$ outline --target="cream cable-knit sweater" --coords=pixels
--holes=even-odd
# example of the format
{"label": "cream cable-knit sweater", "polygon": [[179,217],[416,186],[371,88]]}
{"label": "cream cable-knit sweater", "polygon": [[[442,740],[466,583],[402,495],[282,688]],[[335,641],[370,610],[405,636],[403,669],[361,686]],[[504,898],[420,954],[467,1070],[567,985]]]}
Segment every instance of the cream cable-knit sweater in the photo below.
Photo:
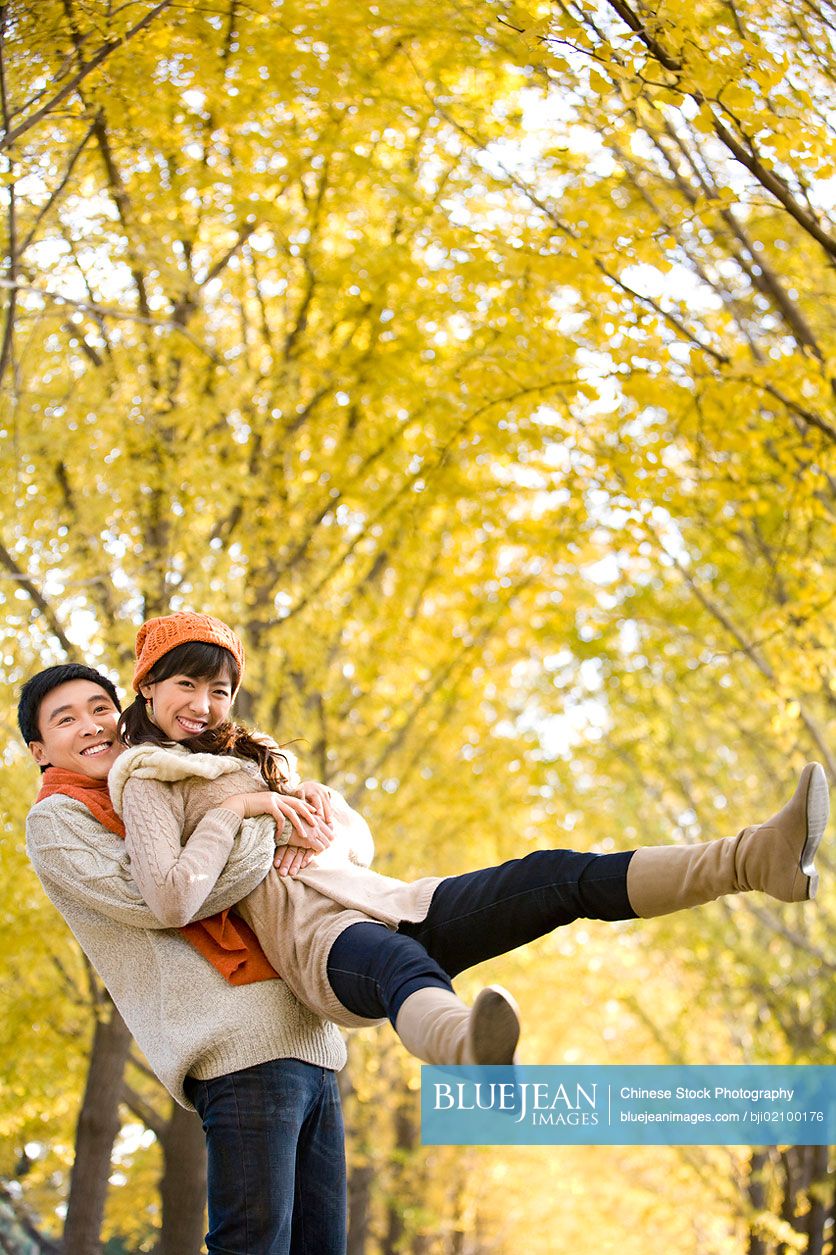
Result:
{"label": "cream cable-knit sweater", "polygon": [[[439,877],[426,877],[409,884],[371,871],[367,866],[374,848],[367,824],[336,791],[331,790],[336,839],[330,848],[296,877],[282,877],[271,867],[257,886],[242,896],[235,909],[252,926],[270,962],[306,1007],[349,1028],[370,1023],[346,1010],[334,995],[327,974],[327,957],[337,936],[353,923],[374,920],[394,929],[402,921],[424,920]],[[175,927],[198,915],[226,860],[227,852],[207,820],[208,816],[233,814],[223,809],[224,799],[238,793],[266,791],[267,787],[254,765],[233,757],[191,753],[183,748],[146,745],[127,750],[112,768],[108,782],[115,808],[123,814],[133,875],[149,907],[161,921]],[[274,827],[272,819],[266,816],[246,822]]]}
{"label": "cream cable-knit sweater", "polygon": [[[191,1108],[181,1086],[187,1073],[205,1080],[278,1058],[295,1058],[332,1070],[345,1064],[346,1050],[338,1029],[301,1006],[283,980],[233,987],[181,935],[161,922],[145,903],[134,880],[126,843],[102,827],[80,801],[54,794],[33,807],[27,819],[27,849],[41,883],[100,976],[153,1070],[179,1103]],[[273,826],[240,821],[234,812],[216,809],[205,819],[203,830],[223,855],[224,870],[196,913],[202,918],[233,905],[264,879],[275,852]]]}

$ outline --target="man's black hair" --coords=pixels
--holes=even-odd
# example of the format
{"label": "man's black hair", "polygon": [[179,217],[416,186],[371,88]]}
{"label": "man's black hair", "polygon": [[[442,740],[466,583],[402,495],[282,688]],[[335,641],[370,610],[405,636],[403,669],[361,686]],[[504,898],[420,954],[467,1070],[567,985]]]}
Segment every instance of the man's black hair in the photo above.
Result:
{"label": "man's black hair", "polygon": [[39,724],[40,707],[44,699],[52,690],[65,683],[77,680],[86,680],[99,686],[109,695],[117,709],[121,711],[121,706],[115,685],[108,677],[83,664],[71,663],[49,667],[30,678],[21,689],[18,707],[18,724],[25,744],[42,739]]}

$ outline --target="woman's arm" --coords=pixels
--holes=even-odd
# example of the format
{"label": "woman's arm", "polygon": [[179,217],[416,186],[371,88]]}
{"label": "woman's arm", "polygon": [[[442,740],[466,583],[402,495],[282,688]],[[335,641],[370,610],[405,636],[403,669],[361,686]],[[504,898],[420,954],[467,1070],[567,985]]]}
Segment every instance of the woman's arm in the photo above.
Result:
{"label": "woman's arm", "polygon": [[[144,899],[157,917],[169,927],[181,927],[195,918],[203,918],[240,900],[244,892],[230,898],[228,879],[222,876],[242,820],[258,821],[244,824],[243,829],[257,828],[268,831],[275,841],[275,822],[282,823],[287,815],[298,828],[291,840],[316,852],[325,848],[331,839],[314,825],[307,831],[307,805],[297,799],[266,792],[235,795],[224,800],[223,804],[209,810],[196,826],[185,845],[181,844],[185,819],[182,795],[170,785],[154,779],[133,776],[126,782],[122,796],[122,811],[133,875]],[[223,887],[223,907],[216,905],[215,889]],[[261,878],[269,872],[268,862]]]}
{"label": "woman's arm", "polygon": [[277,844],[294,844],[303,846],[315,852],[326,849],[334,839],[329,819],[323,817],[321,810],[301,796],[282,794],[271,791],[261,791],[251,793],[234,795],[224,799],[223,806],[234,811],[243,819],[267,814],[276,821]]}
{"label": "woman's arm", "polygon": [[243,816],[268,814],[276,818],[277,850],[273,865],[281,876],[295,876],[334,841],[334,833],[329,814],[325,814],[317,802],[301,796],[271,792],[232,796],[223,803]]}
{"label": "woman's arm", "polygon": [[[181,845],[185,819],[182,795],[171,786],[154,779],[132,777],[125,784],[122,799],[122,810],[126,833],[125,843],[130,858],[132,874],[143,897],[152,911],[166,927],[182,927],[199,913],[204,916],[220,909],[203,910],[227,863],[241,823],[241,815],[226,806],[210,809],[197,825],[187,843]],[[224,902],[227,907],[240,899],[240,895]]]}

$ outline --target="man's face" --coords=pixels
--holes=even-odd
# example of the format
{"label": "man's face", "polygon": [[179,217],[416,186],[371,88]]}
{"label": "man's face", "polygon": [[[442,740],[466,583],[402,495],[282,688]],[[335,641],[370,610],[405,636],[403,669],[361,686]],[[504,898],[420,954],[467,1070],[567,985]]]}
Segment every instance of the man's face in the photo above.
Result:
{"label": "man's face", "polygon": [[29,743],[29,749],[38,765],[62,768],[97,779],[104,779],[123,748],[116,735],[119,712],[107,692],[95,683],[80,679],[66,682],[51,690],[42,701],[38,713],[40,739]]}

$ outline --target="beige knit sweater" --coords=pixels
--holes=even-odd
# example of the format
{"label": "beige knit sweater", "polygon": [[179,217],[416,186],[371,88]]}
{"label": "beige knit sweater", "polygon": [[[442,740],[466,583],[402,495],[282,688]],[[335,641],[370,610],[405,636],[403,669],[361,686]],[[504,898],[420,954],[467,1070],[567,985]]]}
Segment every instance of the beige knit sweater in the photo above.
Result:
{"label": "beige knit sweater", "polygon": [[[400,922],[424,920],[439,877],[426,877],[410,884],[376,873],[361,864],[370,862],[374,846],[366,823],[337,792],[332,793],[336,838],[330,849],[296,877],[281,877],[272,867],[258,885],[240,899],[235,909],[253,928],[270,962],[301,1001],[312,1011],[345,1026],[364,1026],[371,1022],[348,1012],[336,998],[327,979],[327,957],[337,936],[353,923],[374,920],[395,929]],[[235,794],[267,790],[255,766],[233,757],[189,753],[186,749],[144,745],[125,751],[111,771],[108,781],[114,804],[123,816],[133,875],[146,902],[159,919],[174,928],[199,913],[228,856],[206,819],[234,813],[223,809],[223,800]],[[274,828],[273,820],[265,816],[244,823]]]}
{"label": "beige knit sweater", "polygon": [[[81,802],[55,794],[32,807],[27,820],[27,851],[44,888],[99,974],[153,1070],[180,1104],[190,1108],[181,1084],[187,1073],[205,1080],[275,1059],[296,1058],[331,1070],[343,1067],[347,1053],[338,1030],[301,1006],[281,979],[238,987],[230,986],[185,939],[148,908],[133,878],[130,854],[123,840],[104,829]],[[223,871],[203,897],[199,918],[231,906],[263,880],[275,853],[273,827],[240,821],[233,812],[217,809],[204,821],[203,832],[222,854]]]}

